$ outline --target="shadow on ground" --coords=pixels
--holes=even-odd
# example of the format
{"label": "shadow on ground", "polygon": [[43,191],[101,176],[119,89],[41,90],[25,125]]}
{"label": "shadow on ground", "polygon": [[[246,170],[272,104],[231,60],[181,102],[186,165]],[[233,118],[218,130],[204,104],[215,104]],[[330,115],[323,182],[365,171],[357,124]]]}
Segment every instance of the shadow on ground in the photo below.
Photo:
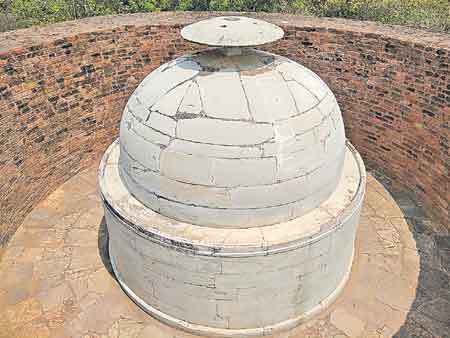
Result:
{"label": "shadow on ground", "polygon": [[372,169],[372,174],[389,192],[396,201],[403,213],[415,240],[420,259],[420,268],[415,298],[404,323],[392,337],[397,338],[432,338],[439,337],[446,338],[450,337],[450,240],[449,231],[446,226],[435,221],[423,212],[423,208],[412,198],[411,194],[394,188],[393,183],[390,179]]}
{"label": "shadow on ground", "polygon": [[112,277],[116,278],[115,277],[110,260],[109,253],[109,238],[108,229],[107,229],[105,217],[102,217],[102,219],[99,226],[98,235],[98,244],[99,254],[103,264]]}

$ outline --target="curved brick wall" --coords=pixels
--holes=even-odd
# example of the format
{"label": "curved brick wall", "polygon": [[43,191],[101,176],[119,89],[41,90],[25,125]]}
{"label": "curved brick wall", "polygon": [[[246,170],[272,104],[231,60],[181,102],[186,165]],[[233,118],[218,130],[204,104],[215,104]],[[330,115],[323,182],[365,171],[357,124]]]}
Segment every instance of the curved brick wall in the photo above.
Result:
{"label": "curved brick wall", "polygon": [[[95,163],[108,145],[117,136],[120,116],[127,98],[145,75],[161,63],[199,47],[182,40],[178,32],[183,25],[211,15],[207,13],[156,13],[110,17],[100,17],[0,34],[0,247],[4,246],[30,210],[60,184],[79,171]],[[335,92],[342,107],[348,136],[369,164],[382,168],[387,175],[414,191],[418,199],[449,226],[450,157],[450,35],[412,29],[333,19],[317,19],[294,16],[264,14],[259,17],[283,26],[286,32],[285,39],[267,47],[273,52],[290,57],[317,72]]]}

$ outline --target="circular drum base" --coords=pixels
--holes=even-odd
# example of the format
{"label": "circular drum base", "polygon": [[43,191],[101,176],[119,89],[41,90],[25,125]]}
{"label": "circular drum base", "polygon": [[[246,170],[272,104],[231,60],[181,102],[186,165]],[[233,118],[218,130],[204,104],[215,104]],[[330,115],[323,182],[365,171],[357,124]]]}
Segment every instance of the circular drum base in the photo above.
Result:
{"label": "circular drum base", "polygon": [[285,331],[294,328],[322,311],[334,302],[344,288],[349,278],[351,270],[354,254],[354,250],[351,259],[349,263],[348,268],[341,282],[333,292],[313,308],[306,312],[296,317],[278,323],[263,327],[250,329],[223,329],[193,324],[164,313],[148,304],[132,291],[126,284],[121,277],[116,267],[113,257],[110,257],[111,264],[115,275],[121,287],[128,296],[144,311],[164,323],[171,326],[197,335],[211,337],[253,337],[270,335],[281,331]]}
{"label": "circular drum base", "polygon": [[109,249],[114,271],[123,289],[141,308],[162,321],[190,332],[210,336],[244,337],[266,335],[293,327],[322,310],[334,300],[343,288],[348,278],[352,263],[355,236],[365,189],[365,172],[360,156],[348,143],[343,172],[335,192],[316,209],[291,221],[273,225],[250,228],[215,228],[184,223],[165,217],[146,207],[131,195],[121,180],[117,163],[120,155],[120,147],[116,141],[107,152],[100,166],[99,177],[109,235]]}

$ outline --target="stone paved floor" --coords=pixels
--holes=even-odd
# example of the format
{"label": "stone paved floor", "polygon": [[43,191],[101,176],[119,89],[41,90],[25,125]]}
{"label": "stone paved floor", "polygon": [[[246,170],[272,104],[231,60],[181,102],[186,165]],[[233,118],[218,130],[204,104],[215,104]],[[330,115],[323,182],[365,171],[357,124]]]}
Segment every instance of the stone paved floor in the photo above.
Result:
{"label": "stone paved floor", "polygon": [[[168,327],[146,315],[126,297],[111,274],[106,249],[108,239],[96,183],[96,169],[92,168],[74,177],[34,209],[13,238],[0,264],[0,338],[26,337],[53,338],[78,337],[167,338],[186,338],[194,336]],[[405,193],[384,189],[390,183],[381,177],[377,180],[369,174],[368,189],[356,243],[357,252],[350,280],[341,296],[325,313],[292,331],[277,335],[277,337],[331,337],[335,338],[354,337],[388,337],[407,338],[450,337],[450,237],[446,228],[426,217],[420,208]]]}

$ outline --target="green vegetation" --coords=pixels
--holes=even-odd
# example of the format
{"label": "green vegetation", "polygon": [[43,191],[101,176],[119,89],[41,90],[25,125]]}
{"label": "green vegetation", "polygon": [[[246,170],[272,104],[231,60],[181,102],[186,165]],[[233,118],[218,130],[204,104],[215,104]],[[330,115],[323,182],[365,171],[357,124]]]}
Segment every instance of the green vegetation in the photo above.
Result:
{"label": "green vegetation", "polygon": [[296,13],[317,16],[342,17],[363,20],[370,20],[393,24],[399,24],[422,27],[426,27],[439,30],[450,31],[450,5],[449,0],[0,0],[0,31],[81,18],[90,16],[127,13],[176,10],[195,10],[204,11],[209,10],[232,11],[258,11]]}

